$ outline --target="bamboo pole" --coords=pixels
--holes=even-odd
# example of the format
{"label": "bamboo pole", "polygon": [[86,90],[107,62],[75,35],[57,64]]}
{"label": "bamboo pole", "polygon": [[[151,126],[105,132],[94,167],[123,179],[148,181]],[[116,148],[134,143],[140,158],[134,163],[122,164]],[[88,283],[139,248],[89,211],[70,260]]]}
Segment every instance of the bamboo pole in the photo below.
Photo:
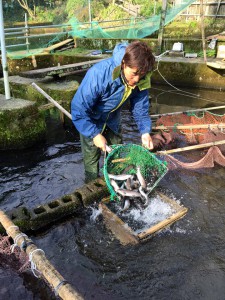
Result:
{"label": "bamboo pole", "polygon": [[150,115],[151,118],[157,118],[162,116],[166,116],[180,114],[192,112],[197,112],[206,111],[220,109],[224,109],[225,107],[225,105],[221,106],[219,106],[206,108],[198,109],[189,110],[176,112],[166,113],[162,114],[158,114]]}
{"label": "bamboo pole", "polygon": [[221,145],[225,144],[225,140],[220,141],[213,142],[202,144],[190,146],[185,147],[181,148],[174,149],[168,150],[157,151],[156,154],[160,154],[165,155],[167,154],[180,152],[192,150],[197,149],[205,148],[213,146]]}
{"label": "bamboo pole", "polygon": [[170,217],[166,219],[151,227],[143,232],[138,234],[138,236],[140,239],[144,239],[146,237],[155,233],[160,230],[161,230],[169,225],[170,225],[181,218],[187,213],[188,209],[186,208],[182,208],[182,209]]}
{"label": "bamboo pole", "polygon": [[32,86],[44,96],[52,103],[62,112],[69,118],[72,120],[72,115],[66,110],[57,102],[51,97],[42,89],[37,85],[34,83],[32,83]]}
{"label": "bamboo pole", "polygon": [[187,125],[181,125],[167,126],[159,125],[161,126],[156,126],[152,127],[152,129],[157,130],[177,129],[206,129],[204,128],[213,129],[220,129],[225,128],[225,123],[221,123],[217,124],[205,124]]}
{"label": "bamboo pole", "polygon": [[37,248],[30,239],[23,234],[19,229],[10,219],[4,212],[0,210],[0,221],[9,236],[10,235],[20,248],[25,241],[27,245],[25,252],[32,258],[32,262],[36,265],[37,269],[54,289],[61,298],[67,300],[84,300],[79,293],[75,291],[73,287],[69,284],[47,259],[42,249]]}

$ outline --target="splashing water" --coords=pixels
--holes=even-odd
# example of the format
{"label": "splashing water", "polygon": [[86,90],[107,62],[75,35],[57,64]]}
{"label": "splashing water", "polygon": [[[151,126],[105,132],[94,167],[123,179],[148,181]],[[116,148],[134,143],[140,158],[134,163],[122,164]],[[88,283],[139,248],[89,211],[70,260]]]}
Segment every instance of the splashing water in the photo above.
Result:
{"label": "splashing water", "polygon": [[153,200],[151,200],[149,204],[145,209],[141,211],[136,209],[132,209],[129,213],[133,216],[134,220],[138,221],[140,220],[150,227],[172,215],[175,211],[169,204],[162,201],[160,197],[156,196]]}
{"label": "splashing water", "polygon": [[94,222],[96,222],[98,220],[99,216],[103,215],[102,214],[102,210],[101,208],[97,209],[97,208],[90,207],[92,211],[92,213],[90,217],[90,220]]}

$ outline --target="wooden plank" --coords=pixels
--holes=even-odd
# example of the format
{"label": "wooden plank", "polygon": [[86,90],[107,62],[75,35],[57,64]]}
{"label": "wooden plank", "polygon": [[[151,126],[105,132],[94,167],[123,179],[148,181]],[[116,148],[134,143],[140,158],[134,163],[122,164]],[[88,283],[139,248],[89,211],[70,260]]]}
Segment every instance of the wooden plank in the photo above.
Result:
{"label": "wooden plank", "polygon": [[83,71],[88,69],[95,64],[103,60],[104,59],[99,59],[95,60],[92,60],[79,63],[77,63],[65,65],[58,66],[47,68],[32,70],[20,73],[20,76],[24,77],[33,78],[42,78],[46,76],[53,76],[60,75],[65,73],[69,73],[75,71],[79,71],[77,70]]}
{"label": "wooden plank", "polygon": [[49,54],[49,52],[58,48],[71,42],[75,40],[71,39],[68,39],[66,40],[65,40],[56,44],[50,46],[44,49],[44,52],[48,52]]}
{"label": "wooden plank", "polygon": [[134,234],[130,227],[120,219],[117,215],[110,211],[110,209],[103,203],[99,203],[99,207],[102,211],[103,216],[106,227],[111,231],[121,243],[122,245],[133,244],[138,244],[138,239]]}

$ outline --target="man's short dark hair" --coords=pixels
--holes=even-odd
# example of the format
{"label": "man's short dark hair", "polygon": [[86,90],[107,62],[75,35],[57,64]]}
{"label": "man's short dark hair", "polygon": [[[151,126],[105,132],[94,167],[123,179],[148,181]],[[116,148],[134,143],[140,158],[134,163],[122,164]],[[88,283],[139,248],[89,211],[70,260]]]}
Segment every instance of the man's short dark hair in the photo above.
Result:
{"label": "man's short dark hair", "polygon": [[155,58],[150,47],[144,42],[140,41],[134,41],[127,46],[125,54],[123,58],[123,63],[125,63],[127,67],[133,68],[137,68],[138,75],[139,74],[145,74],[153,69],[153,67],[155,62]]}

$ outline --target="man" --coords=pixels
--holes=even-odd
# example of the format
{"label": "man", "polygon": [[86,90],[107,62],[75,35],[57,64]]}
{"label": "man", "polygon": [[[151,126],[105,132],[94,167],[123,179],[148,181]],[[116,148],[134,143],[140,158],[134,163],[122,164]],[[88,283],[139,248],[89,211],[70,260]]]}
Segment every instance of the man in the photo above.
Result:
{"label": "man", "polygon": [[120,117],[122,106],[128,99],[130,102],[130,108],[139,130],[143,146],[149,149],[153,149],[152,139],[150,135],[151,129],[151,120],[149,116],[149,97],[148,90],[150,87],[150,79],[155,59],[150,49],[147,44],[141,41],[135,41],[130,44],[125,43],[121,43],[116,46],[113,52],[113,56],[96,64],[89,69],[79,87],[72,101],[71,108],[73,122],[75,126],[80,133],[82,150],[84,161],[86,183],[98,177],[99,167],[99,162],[101,151],[106,151],[106,144],[122,144]]}

